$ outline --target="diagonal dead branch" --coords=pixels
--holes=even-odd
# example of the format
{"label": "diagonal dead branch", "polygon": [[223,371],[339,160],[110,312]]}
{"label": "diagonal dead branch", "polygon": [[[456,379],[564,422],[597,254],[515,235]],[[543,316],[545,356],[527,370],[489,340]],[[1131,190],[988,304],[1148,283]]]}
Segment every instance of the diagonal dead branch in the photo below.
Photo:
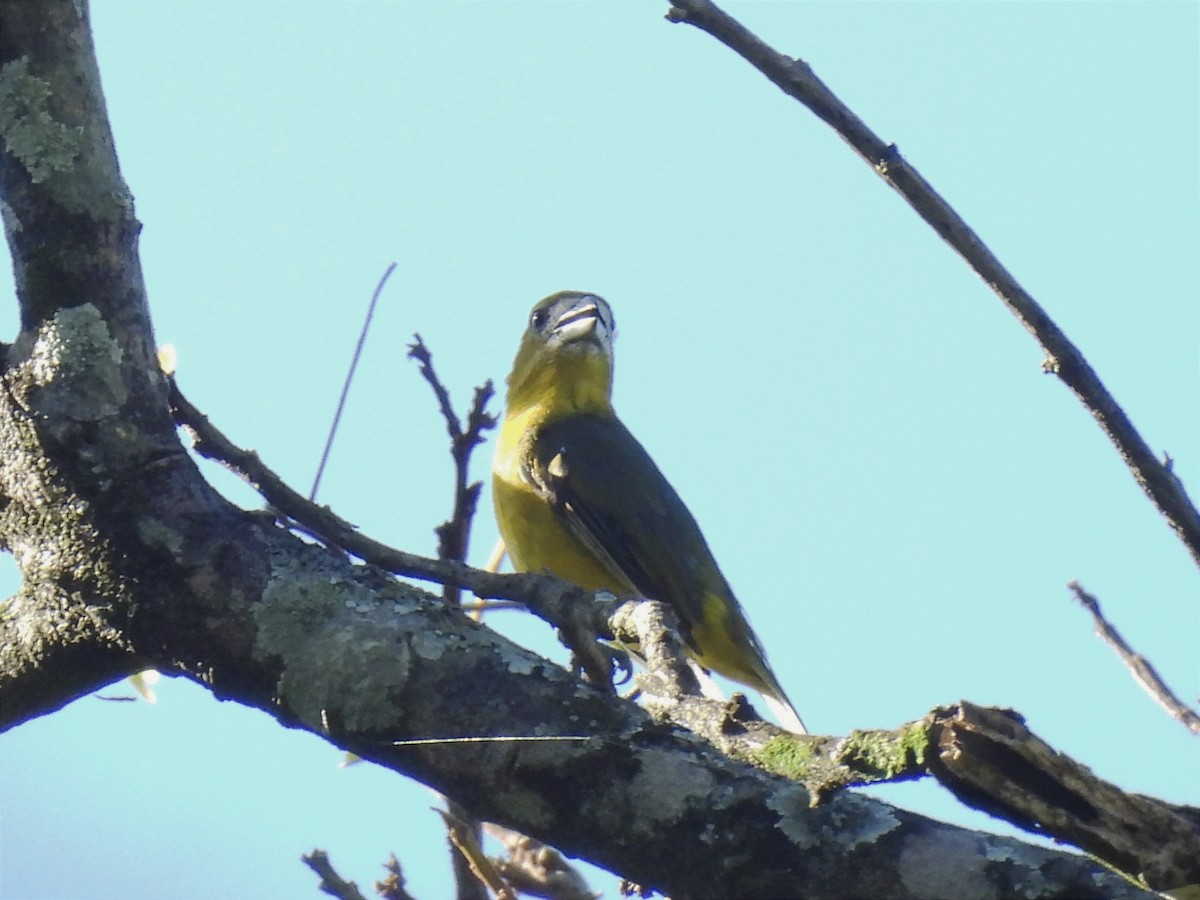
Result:
{"label": "diagonal dead branch", "polygon": [[777,52],[710,0],[673,0],[666,18],[673,22],[684,22],[706,32],[745,59],[785,93],[799,101],[836,131],[968,264],[995,293],[1042,346],[1046,354],[1042,369],[1058,376],[1088,410],[1114,445],[1135,479],[1181,539],[1195,561],[1200,566],[1200,514],[1170,466],[1157,458],[1082,354],[1031,295],[1017,281],[958,214],[901,155],[896,146],[880,139],[818,78],[807,63]]}
{"label": "diagonal dead branch", "polygon": [[1098,600],[1075,581],[1067,585],[1080,603],[1093,617],[1096,633],[1114,650],[1130,672],[1135,681],[1173,718],[1180,722],[1194,734],[1200,734],[1200,716],[1180,700],[1163,681],[1151,663],[1132,648],[1102,614]]}

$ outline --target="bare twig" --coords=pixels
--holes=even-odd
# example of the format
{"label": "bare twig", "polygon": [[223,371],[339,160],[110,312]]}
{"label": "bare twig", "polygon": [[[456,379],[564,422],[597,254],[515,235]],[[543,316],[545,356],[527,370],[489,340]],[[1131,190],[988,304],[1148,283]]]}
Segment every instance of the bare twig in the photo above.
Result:
{"label": "bare twig", "polygon": [[1102,614],[1098,600],[1074,580],[1067,585],[1081,605],[1093,616],[1096,634],[1115,651],[1135,680],[1171,717],[1179,721],[1194,734],[1200,734],[1200,716],[1180,700],[1163,681],[1151,663],[1131,648],[1121,635]]}
{"label": "bare twig", "polygon": [[330,454],[333,441],[336,434],[348,394],[372,321],[379,297],[388,279],[397,266],[393,261],[386,269],[376,287],[368,306],[367,313],[355,347],[326,441],[308,498],[315,501],[321,478]]}
{"label": "bare twig", "polygon": [[[431,354],[419,334],[414,334],[414,341],[409,348],[408,357],[417,361],[422,375],[431,386],[436,396],[451,439],[451,452],[455,466],[455,480],[454,503],[451,518],[435,530],[439,539],[439,558],[465,562],[468,546],[470,529],[482,486],[481,482],[468,483],[470,457],[474,448],[483,442],[483,431],[495,427],[496,417],[486,412],[486,406],[494,392],[491,380],[476,388],[465,431],[453,408],[448,392],[434,370]],[[444,587],[444,598],[450,603],[457,606],[461,604],[460,587],[447,583]]]}
{"label": "bare twig", "polygon": [[315,848],[310,854],[302,854],[301,860],[320,877],[319,890],[339,900],[366,900],[354,882],[347,881],[341,878],[333,868],[325,851]]}
{"label": "bare twig", "polygon": [[1196,561],[1200,565],[1200,515],[1170,466],[1159,461],[1078,349],[991,252],[969,226],[902,156],[894,144],[887,144],[875,134],[814,74],[809,64],[777,52],[709,0],[672,0],[667,20],[684,22],[708,33],[749,62],[777,86],[828,124],[967,262],[1045,349],[1044,371],[1057,375],[1086,407],[1115,446],[1133,476],[1167,520]]}
{"label": "bare twig", "polygon": [[492,859],[497,871],[506,881],[519,891],[550,900],[595,900],[601,895],[590,890],[582,875],[556,850],[535,839],[499,825],[486,823],[486,831],[503,845],[508,855],[501,859]]}
{"label": "bare twig", "polygon": [[399,862],[393,852],[383,866],[389,874],[381,881],[375,882],[374,887],[377,894],[384,900],[415,900],[405,887],[405,880]]}
{"label": "bare twig", "polygon": [[[449,839],[470,868],[476,880],[493,893],[498,900],[517,900],[517,895],[507,883],[492,861],[486,857],[479,843],[478,835],[470,825],[452,814],[442,810],[434,810],[441,815],[445,822]],[[459,883],[460,897],[463,885]]]}

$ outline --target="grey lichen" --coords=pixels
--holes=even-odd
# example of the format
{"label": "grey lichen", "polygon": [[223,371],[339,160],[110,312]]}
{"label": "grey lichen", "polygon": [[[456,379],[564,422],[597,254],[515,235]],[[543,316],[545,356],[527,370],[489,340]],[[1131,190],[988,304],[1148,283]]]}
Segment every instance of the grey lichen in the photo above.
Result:
{"label": "grey lichen", "polygon": [[79,155],[81,142],[80,130],[56,121],[49,111],[49,103],[52,93],[51,84],[30,74],[28,57],[21,57],[0,67],[0,133],[4,138],[5,148],[25,166],[34,184],[41,183],[55,174],[69,172]]}
{"label": "grey lichen", "polygon": [[31,411],[54,417],[65,417],[77,422],[94,422],[117,413],[127,400],[128,392],[121,376],[120,365],[124,355],[96,306],[89,302],[76,306],[59,309],[52,318],[42,323],[35,334],[24,332],[13,346],[12,357],[26,357],[21,369],[29,386],[27,401]]}
{"label": "grey lichen", "polygon": [[629,785],[630,796],[637,798],[653,798],[653,803],[644,803],[643,814],[637,819],[643,827],[657,828],[658,823],[668,826],[683,817],[693,805],[711,803],[714,789],[714,775],[702,768],[682,763],[676,754],[647,747],[637,755],[640,769]]}
{"label": "grey lichen", "polygon": [[514,818],[524,822],[534,823],[548,830],[552,829],[558,819],[555,810],[533,791],[497,791],[494,798],[498,806],[508,811]]}
{"label": "grey lichen", "polygon": [[371,589],[345,577],[315,578],[310,568],[284,551],[274,554],[270,580],[253,612],[257,629],[256,657],[281,659],[284,667],[277,688],[280,700],[306,724],[319,730],[327,728],[329,708],[338,710],[338,729],[357,732],[382,729],[394,724],[394,710],[388,701],[391,686],[401,690],[408,681],[413,654],[407,642],[396,640],[394,630],[384,630],[378,640],[362,640],[363,629],[354,627],[353,612],[334,616],[334,611],[360,606],[374,607]]}
{"label": "grey lichen", "polygon": [[496,646],[496,650],[500,653],[502,662],[506,669],[514,674],[523,675],[530,675],[545,668],[544,664],[539,658],[517,646],[501,643]]}
{"label": "grey lichen", "polygon": [[[992,896],[995,892],[986,872],[987,863],[978,853],[979,848],[974,836],[967,832],[950,832],[935,840],[910,839],[902,849],[897,870],[903,884],[920,886],[920,891],[910,889],[909,893],[920,893],[931,896],[960,897],[979,897]],[[954,865],[947,865],[948,860],[956,861]]]}
{"label": "grey lichen", "polygon": [[845,792],[839,795],[828,807],[829,820],[833,827],[833,833],[838,841],[849,851],[862,844],[870,843],[899,827],[901,823],[888,807],[882,804],[869,801],[852,793]]}
{"label": "grey lichen", "polygon": [[821,839],[817,831],[813,826],[814,814],[810,807],[809,794],[799,786],[780,787],[768,800],[766,806],[778,815],[778,827],[796,847],[802,850],[810,849],[818,845]]}
{"label": "grey lichen", "polygon": [[1039,897],[1047,895],[1048,882],[1040,867],[1045,860],[1045,852],[1038,848],[985,835],[981,837],[984,845],[984,856],[993,863],[1001,865],[1013,863],[1005,877],[1004,882],[1011,884],[1013,890],[1022,891],[1029,897]]}
{"label": "grey lichen", "polygon": [[4,200],[0,198],[0,220],[3,224],[4,230],[6,235],[12,235],[18,233],[23,230],[22,224],[11,205]]}
{"label": "grey lichen", "polygon": [[839,794],[823,806],[820,812],[811,809],[806,791],[798,786],[778,792],[766,805],[780,816],[778,826],[800,850],[835,841],[839,843],[849,852],[859,845],[870,843],[899,827],[901,823],[886,806],[870,802],[850,793]]}

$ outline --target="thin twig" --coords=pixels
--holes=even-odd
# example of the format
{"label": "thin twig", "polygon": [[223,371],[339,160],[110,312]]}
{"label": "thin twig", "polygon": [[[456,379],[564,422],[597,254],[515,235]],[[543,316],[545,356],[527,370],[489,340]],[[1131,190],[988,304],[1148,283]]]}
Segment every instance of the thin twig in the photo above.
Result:
{"label": "thin twig", "polygon": [[1044,371],[1057,375],[1092,414],[1138,482],[1186,546],[1195,561],[1200,565],[1200,514],[1168,464],[1159,461],[1075,345],[1068,338],[982,242],[972,229],[902,156],[896,147],[881,140],[815,75],[808,64],[775,51],[710,0],[673,0],[666,18],[673,22],[684,22],[706,32],[738,54],[789,95],[799,101],[835,130],[971,267],[998,296],[1045,350]]}
{"label": "thin twig", "polygon": [[340,900],[366,900],[354,882],[343,880],[333,868],[325,851],[315,848],[310,854],[302,854],[301,859],[307,865],[321,878],[319,889],[323,892]]}
{"label": "thin twig", "polygon": [[[451,518],[436,529],[440,558],[465,562],[468,548],[470,529],[482,487],[482,482],[469,483],[469,463],[473,449],[483,442],[483,432],[495,426],[496,417],[486,412],[486,406],[494,392],[491,380],[476,388],[465,431],[453,407],[448,392],[435,372],[431,354],[419,334],[415,334],[413,343],[409,345],[408,357],[417,361],[421,374],[431,386],[438,401],[451,441],[451,453],[455,467],[454,503]],[[444,587],[444,598],[452,605],[461,605],[461,588],[447,583]]]}
{"label": "thin twig", "polygon": [[[479,842],[480,834],[467,822],[444,810],[435,809],[442,817],[446,825],[448,838],[468,867],[476,882],[492,892],[498,900],[517,900],[517,895],[507,883],[494,864],[484,853]],[[463,885],[459,883],[459,897],[461,897]]]}
{"label": "thin twig", "polygon": [[378,300],[385,284],[397,265],[393,261],[386,269],[376,287],[368,306],[367,313],[355,347],[336,409],[309,495],[309,500],[315,500],[322,477],[340,421],[348,394],[372,321]]}
{"label": "thin twig", "polygon": [[404,877],[399,863],[394,853],[390,853],[389,858],[385,863],[384,867],[388,874],[384,880],[375,882],[374,887],[381,900],[415,900],[406,890]]}
{"label": "thin twig", "polygon": [[1095,631],[1117,654],[1138,684],[1173,718],[1180,722],[1194,734],[1200,734],[1200,716],[1180,700],[1163,681],[1150,662],[1131,648],[1121,635],[1102,613],[1097,599],[1083,588],[1077,581],[1072,581],[1067,585],[1081,605],[1092,614],[1095,625]]}
{"label": "thin twig", "polygon": [[492,859],[498,873],[512,886],[519,891],[550,900],[595,900],[601,895],[590,890],[584,878],[557,850],[531,837],[493,823],[486,823],[485,830],[502,843],[508,855],[503,859]]}
{"label": "thin twig", "polygon": [[408,357],[417,361],[422,375],[430,385],[438,401],[440,410],[446,422],[448,434],[455,442],[462,432],[460,421],[455,412],[447,390],[433,370],[432,357],[418,332],[408,349]]}

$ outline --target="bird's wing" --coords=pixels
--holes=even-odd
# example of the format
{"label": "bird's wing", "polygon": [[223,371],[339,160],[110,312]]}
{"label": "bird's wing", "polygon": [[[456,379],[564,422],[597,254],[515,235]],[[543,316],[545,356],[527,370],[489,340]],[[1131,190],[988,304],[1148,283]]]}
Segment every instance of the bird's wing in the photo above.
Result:
{"label": "bird's wing", "polygon": [[702,597],[714,590],[729,592],[694,518],[645,450],[618,419],[576,414],[542,427],[526,460],[525,477],[556,512],[570,530],[602,563],[623,575],[644,596],[672,604],[681,619],[686,639],[693,623],[700,617]]}
{"label": "bird's wing", "polygon": [[642,446],[617,418],[581,414],[565,417],[540,428],[523,460],[522,477],[543,499],[578,540],[604,568],[623,577],[645,597],[667,603],[679,618],[682,636],[703,666],[761,690],[785,727],[804,734],[804,726],[768,664],[763,649],[711,553],[695,519]]}

